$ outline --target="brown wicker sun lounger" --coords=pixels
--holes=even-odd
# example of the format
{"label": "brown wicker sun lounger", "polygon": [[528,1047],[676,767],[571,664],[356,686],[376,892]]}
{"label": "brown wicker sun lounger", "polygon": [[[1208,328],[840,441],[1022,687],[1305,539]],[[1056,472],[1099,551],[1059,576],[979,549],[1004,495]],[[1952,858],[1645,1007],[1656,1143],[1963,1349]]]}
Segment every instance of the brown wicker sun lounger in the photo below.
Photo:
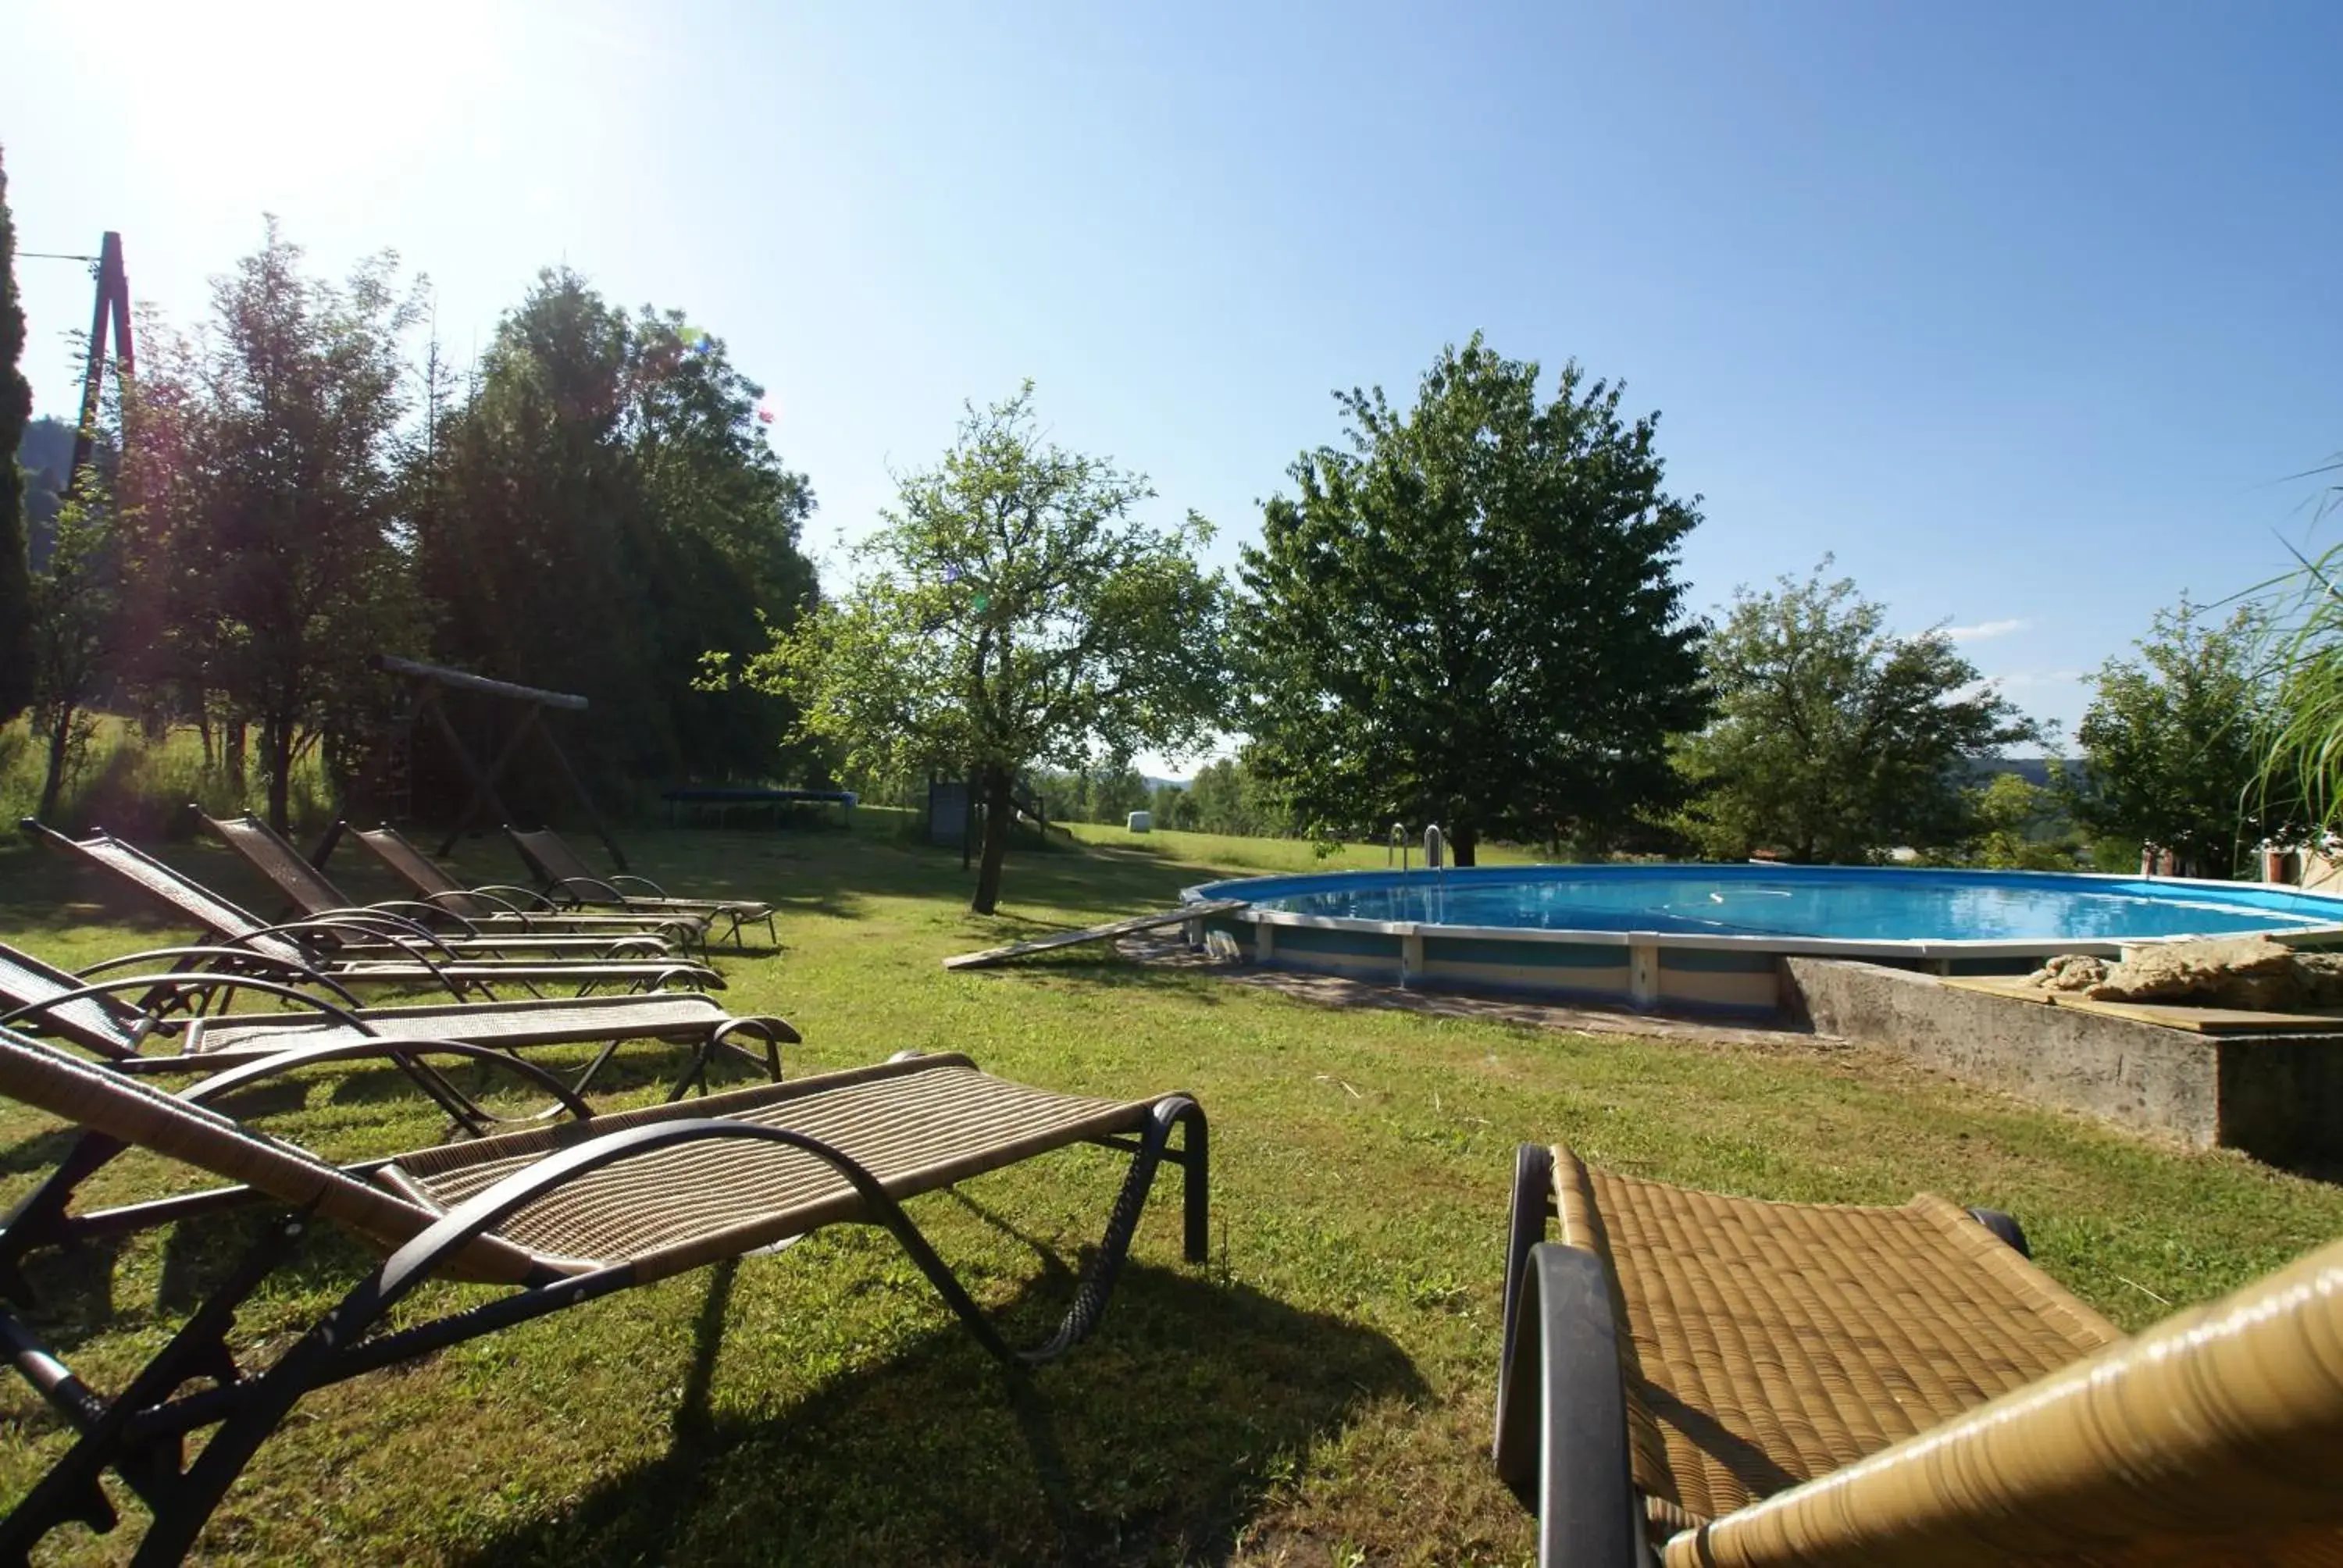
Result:
{"label": "brown wicker sun lounger", "polygon": [[672,897],[650,879],[617,872],[606,878],[596,873],[552,829],[521,830],[508,827],[504,830],[533,873],[542,879],[544,891],[589,906],[612,907],[642,913],[680,912],[729,922],[729,933],[736,945],[742,945],[742,924],[762,920],[770,939],[777,941],[774,910],[769,903],[754,900]]}
{"label": "brown wicker sun lounger", "polygon": [[348,985],[433,987],[460,999],[474,996],[494,998],[497,984],[518,986],[534,993],[539,985],[570,985],[581,995],[602,985],[644,990],[673,988],[723,989],[724,981],[711,968],[680,959],[563,960],[483,960],[455,954],[435,939],[393,930],[368,917],[345,915],[271,925],[128,843],[99,830],[76,840],[28,818],[19,824],[29,836],[107,872],[203,930],[223,946],[247,948],[267,958],[317,969]]}
{"label": "brown wicker sun lounger", "polygon": [[[733,1017],[709,996],[683,992],[367,1008],[325,975],[232,951],[233,970],[216,973],[201,966],[222,956],[218,949],[168,949],[126,956],[76,975],[0,943],[0,1025],[68,1040],[121,1070],[135,1072],[212,1072],[293,1049],[365,1039],[434,1043],[451,1040],[509,1050],[600,1042],[604,1046],[568,1084],[582,1095],[624,1041],[642,1040],[687,1046],[690,1050],[671,1088],[670,1101],[704,1083],[711,1060],[732,1060],[780,1081],[779,1046],[801,1039],[786,1020],[771,1016]],[[299,1010],[226,1012],[238,993],[257,994],[297,1004]],[[478,1134],[490,1119],[466,1097],[449,1109],[464,1130]],[[443,1102],[444,1080],[426,1085]]]}
{"label": "brown wicker sun lounger", "polygon": [[[1621,1567],[1662,1560],[1669,1567],[2036,1563],[2343,1563],[2343,1241],[2211,1305],[2181,1313],[2130,1340],[2030,1263],[2014,1221],[1924,1194],[1902,1208],[1773,1203],[1696,1191],[1588,1168],[1565,1150],[1523,1149],[1517,1169],[1495,1454],[1499,1473],[1541,1517],[1541,1563]],[[1541,1241],[1550,1217],[1561,1244]]]}
{"label": "brown wicker sun lounger", "polygon": [[193,804],[189,809],[212,835],[229,847],[290,900],[297,915],[309,918],[372,917],[390,929],[429,941],[460,957],[487,958],[523,954],[559,959],[663,958],[671,950],[663,937],[649,932],[584,933],[488,929],[445,909],[410,900],[367,905],[348,898],[263,819],[249,814],[235,819],[214,818]]}
{"label": "brown wicker sun lounger", "polygon": [[452,911],[479,924],[510,921],[528,930],[592,933],[606,931],[648,931],[666,937],[680,947],[705,946],[709,920],[703,915],[677,911],[632,914],[614,910],[583,911],[573,902],[559,905],[538,891],[514,885],[492,884],[467,886],[396,829],[387,825],[369,829],[351,829],[343,825],[422,901]]}
{"label": "brown wicker sun lounger", "polygon": [[[691,1268],[754,1252],[833,1223],[885,1225],[985,1350],[1011,1364],[1052,1359],[1088,1335],[1101,1315],[1161,1160],[1183,1168],[1185,1255],[1206,1256],[1207,1147],[1203,1112],[1185,1095],[1125,1101],[1059,1095],[985,1075],[960,1055],[919,1058],[430,1150],[346,1170],[243,1128],[204,1102],[274,1067],[264,1060],[174,1095],[0,1029],[0,1091],[81,1127],[84,1138],[0,1229],[0,1282],[21,1303],[21,1261],[31,1249],[134,1230],[242,1201],[277,1200],[296,1212],[265,1237],[116,1400],[105,1402],[12,1313],[0,1313],[0,1336],[16,1366],[76,1435],[73,1445],[0,1523],[0,1560],[21,1561],[55,1527],[75,1520],[105,1532],[116,1519],[100,1480],[110,1471],[153,1513],[138,1561],[176,1562],[253,1454],[307,1392]],[[1077,1142],[1109,1144],[1133,1156],[1101,1243],[1056,1335],[1032,1351],[1012,1351],[902,1211],[904,1201]],[[258,1371],[231,1360],[227,1338],[236,1307],[304,1245],[314,1218],[354,1233],[387,1257],[326,1316]],[[70,1213],[74,1188],[125,1145],[142,1147],[242,1185],[96,1214]],[[472,1280],[512,1287],[485,1301],[468,1292],[437,1316],[393,1310],[433,1280]],[[216,1427],[190,1463],[184,1439]]]}

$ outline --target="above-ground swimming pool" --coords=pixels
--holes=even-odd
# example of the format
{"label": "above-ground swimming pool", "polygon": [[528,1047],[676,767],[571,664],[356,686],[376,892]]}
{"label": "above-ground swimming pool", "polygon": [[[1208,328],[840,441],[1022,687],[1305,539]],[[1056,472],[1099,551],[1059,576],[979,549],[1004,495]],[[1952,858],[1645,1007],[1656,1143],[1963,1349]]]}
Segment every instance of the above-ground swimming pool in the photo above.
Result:
{"label": "above-ground swimming pool", "polygon": [[1544,866],[1302,875],[1225,880],[1186,890],[1188,900],[1244,899],[1249,907],[1204,920],[1204,940],[1235,946],[1259,962],[1385,980],[1764,1012],[1776,1007],[1779,959],[1787,953],[1916,964],[1946,972],[2008,972],[2059,951],[2114,954],[2124,942],[2251,932],[2343,932],[2343,899],[2257,884],[2059,873],[1751,865]]}

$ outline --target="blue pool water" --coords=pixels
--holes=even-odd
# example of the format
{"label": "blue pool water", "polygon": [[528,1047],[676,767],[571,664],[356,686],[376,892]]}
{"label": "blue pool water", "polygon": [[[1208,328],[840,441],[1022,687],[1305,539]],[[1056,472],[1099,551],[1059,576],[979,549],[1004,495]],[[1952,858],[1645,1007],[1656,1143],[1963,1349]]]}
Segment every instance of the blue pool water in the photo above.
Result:
{"label": "blue pool water", "polygon": [[2287,930],[2343,923],[2343,900],[2257,884],[2206,884],[2050,873],[1742,865],[1609,865],[1478,869],[1408,874],[1353,872],[1232,880],[1191,890],[1192,897],[1248,899],[1262,909],[1356,920],[1554,930],[1621,931],[1845,940],[2054,941],[2060,939],[2116,940]]}

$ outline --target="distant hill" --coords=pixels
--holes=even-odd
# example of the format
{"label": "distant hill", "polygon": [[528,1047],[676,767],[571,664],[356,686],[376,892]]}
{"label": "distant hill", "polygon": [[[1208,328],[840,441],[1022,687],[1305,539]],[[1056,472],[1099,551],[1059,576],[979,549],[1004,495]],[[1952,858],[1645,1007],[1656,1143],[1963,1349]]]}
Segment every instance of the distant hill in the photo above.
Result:
{"label": "distant hill", "polygon": [[2045,757],[2021,757],[1977,759],[1972,763],[1972,776],[1981,781],[2004,773],[2016,774],[2036,787],[2046,787],[2049,784],[2051,759]]}

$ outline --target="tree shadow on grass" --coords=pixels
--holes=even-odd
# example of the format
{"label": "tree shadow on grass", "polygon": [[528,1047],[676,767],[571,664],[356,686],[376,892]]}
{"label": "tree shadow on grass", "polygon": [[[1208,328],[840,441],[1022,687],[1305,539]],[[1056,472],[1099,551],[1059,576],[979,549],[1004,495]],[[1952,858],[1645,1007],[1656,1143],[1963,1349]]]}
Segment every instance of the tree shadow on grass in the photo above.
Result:
{"label": "tree shadow on grass", "polygon": [[[1140,1563],[1222,1559],[1265,1496],[1307,1451],[1373,1400],[1422,1398],[1427,1391],[1397,1345],[1364,1326],[1290,1307],[1250,1289],[1137,1265],[1126,1272],[1101,1333],[1061,1362],[1030,1373],[1003,1372],[957,1325],[939,1327],[878,1365],[844,1376],[788,1410],[722,1411],[719,1353],[733,1282],[729,1267],[710,1273],[665,1455],[604,1481],[565,1512],[473,1546],[467,1563],[632,1563],[640,1562]],[[1063,1302],[1061,1271],[1046,1271],[1004,1314],[1029,1332]]]}

